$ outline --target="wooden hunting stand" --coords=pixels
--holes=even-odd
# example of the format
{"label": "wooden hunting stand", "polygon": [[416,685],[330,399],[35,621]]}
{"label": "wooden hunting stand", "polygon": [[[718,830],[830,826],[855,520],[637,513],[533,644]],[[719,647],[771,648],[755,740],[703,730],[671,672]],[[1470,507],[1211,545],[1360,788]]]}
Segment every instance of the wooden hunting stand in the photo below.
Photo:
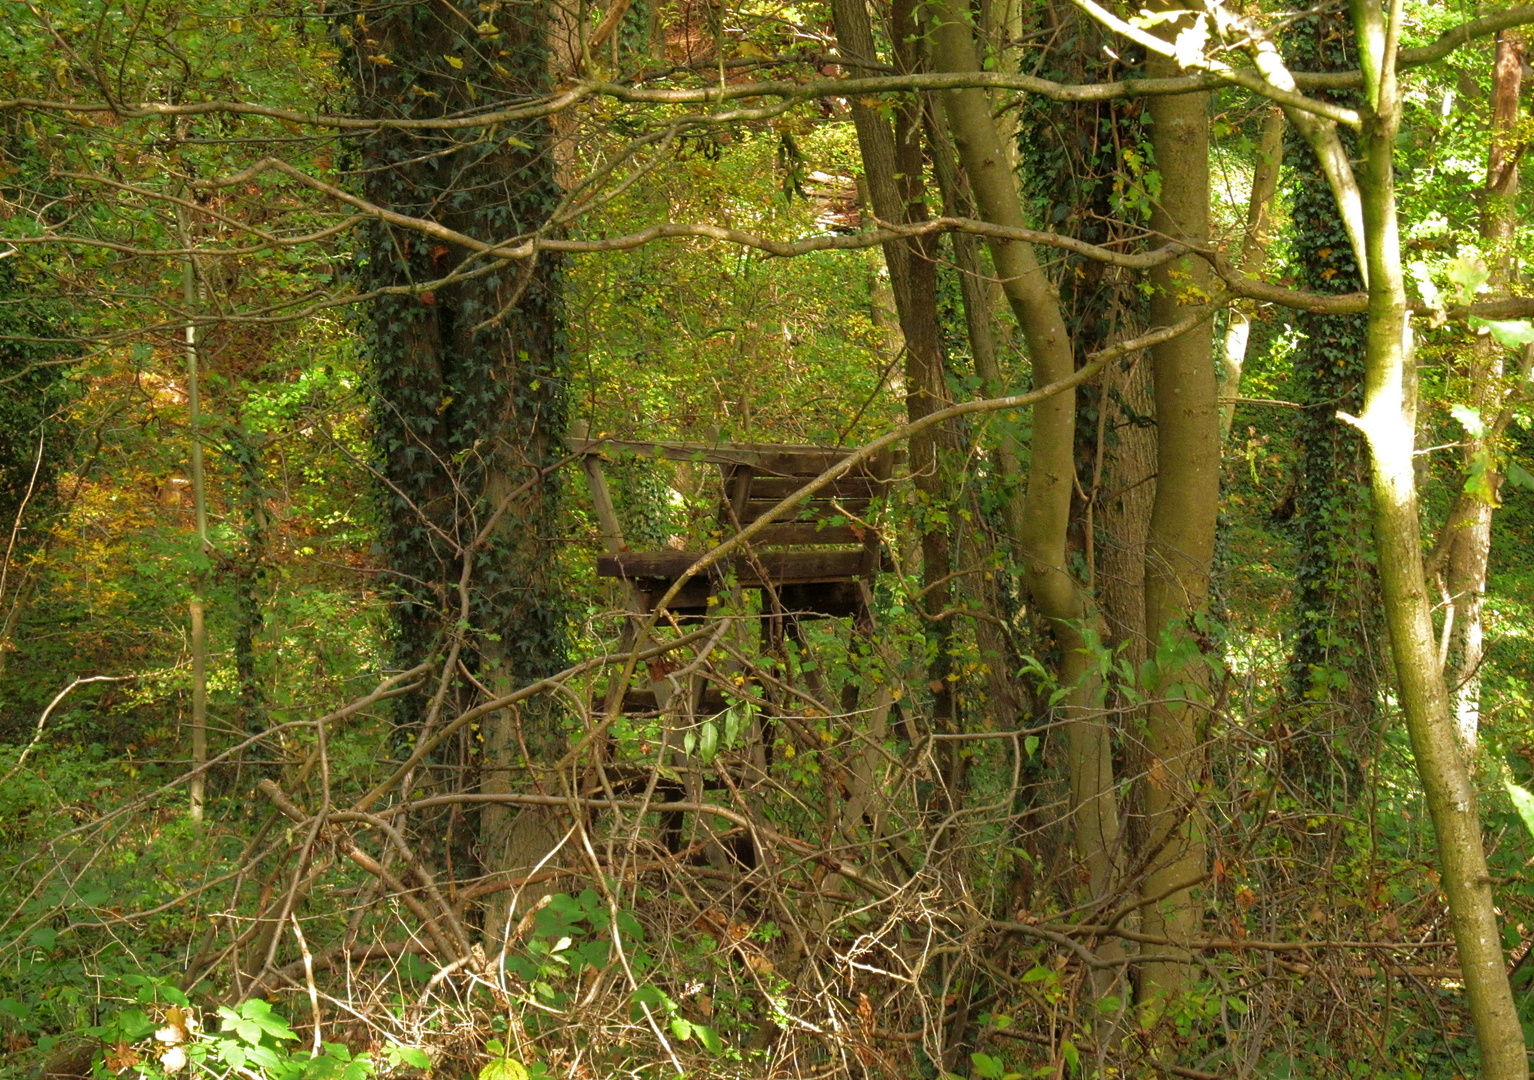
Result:
{"label": "wooden hunting stand", "polygon": [[[597,575],[622,581],[629,615],[623,626],[620,649],[634,648],[647,636],[648,617],[679,580],[683,586],[659,614],[663,620],[695,621],[723,611],[739,616],[746,591],[761,593],[755,622],[768,645],[800,635],[800,622],[807,618],[852,618],[858,633],[872,633],[872,585],[885,560],[881,538],[869,519],[872,504],[885,493],[896,458],[892,450],[854,469],[775,518],[736,551],[691,579],[684,577],[705,552],[666,549],[635,552],[626,545],[602,465],[603,460],[618,455],[717,467],[719,475],[718,536],[733,537],[849,454],[845,449],[810,445],[704,444],[589,439],[578,429],[570,449],[581,457],[607,553],[597,559]],[[646,771],[625,780],[609,771],[607,783],[628,783],[656,794],[667,851],[680,851],[686,813],[663,810],[667,801],[700,800],[720,782],[683,752],[682,734],[702,716],[721,713],[728,705],[716,683],[658,665],[650,668],[648,687],[635,687],[626,678],[609,683],[604,713],[660,716],[665,759],[673,777],[657,783]],[[766,714],[752,717],[749,738],[759,771],[769,766],[774,721]],[[734,839],[728,851],[716,844],[709,848],[710,860],[749,868],[757,863],[750,836]],[[870,729],[882,730],[888,710],[889,696],[885,689]],[[842,693],[849,709],[856,705],[857,689],[851,683]]]}
{"label": "wooden hunting stand", "polygon": [[[852,617],[865,627],[869,618],[872,581],[885,562],[879,533],[867,520],[870,505],[886,490],[895,456],[888,452],[849,472],[760,530],[742,549],[686,582],[666,610],[677,618],[694,618],[709,612],[710,600],[729,587],[761,591],[764,615],[792,617]],[[606,455],[628,452],[639,458],[716,465],[722,482],[718,519],[723,537],[734,535],[848,454],[844,449],[811,445],[701,444],[576,438],[570,447],[583,458],[596,513],[607,539],[608,553],[598,558],[598,576],[624,580],[637,603],[636,613],[647,614],[704,553],[678,550],[633,551],[624,544],[614,505],[600,464]]]}

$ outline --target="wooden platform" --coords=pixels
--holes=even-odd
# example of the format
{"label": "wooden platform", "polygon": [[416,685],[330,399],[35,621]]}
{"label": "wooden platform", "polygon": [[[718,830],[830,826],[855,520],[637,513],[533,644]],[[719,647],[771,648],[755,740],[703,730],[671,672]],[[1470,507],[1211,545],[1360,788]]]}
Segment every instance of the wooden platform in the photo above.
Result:
{"label": "wooden platform", "polygon": [[[747,545],[686,582],[668,608],[676,616],[707,614],[710,598],[726,587],[765,591],[763,613],[867,619],[869,586],[886,561],[879,536],[868,516],[884,493],[897,456],[888,453],[861,464],[789,509],[751,538]],[[589,475],[600,475],[599,460],[610,454],[716,465],[722,484],[718,518],[723,536],[736,535],[849,454],[846,449],[812,445],[706,444],[577,438],[570,448],[586,456]],[[700,551],[631,551],[619,543],[597,559],[597,575],[627,581],[648,610],[703,556]],[[617,519],[609,507],[598,509],[606,521]]]}

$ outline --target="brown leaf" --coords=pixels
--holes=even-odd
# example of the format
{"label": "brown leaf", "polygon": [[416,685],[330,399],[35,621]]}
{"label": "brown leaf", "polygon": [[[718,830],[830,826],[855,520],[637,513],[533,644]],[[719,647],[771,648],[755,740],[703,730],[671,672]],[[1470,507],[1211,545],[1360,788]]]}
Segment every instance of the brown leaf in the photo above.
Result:
{"label": "brown leaf", "polygon": [[130,1045],[125,1042],[118,1042],[115,1046],[108,1050],[103,1061],[107,1067],[115,1072],[130,1068],[140,1063],[142,1059],[141,1055]]}

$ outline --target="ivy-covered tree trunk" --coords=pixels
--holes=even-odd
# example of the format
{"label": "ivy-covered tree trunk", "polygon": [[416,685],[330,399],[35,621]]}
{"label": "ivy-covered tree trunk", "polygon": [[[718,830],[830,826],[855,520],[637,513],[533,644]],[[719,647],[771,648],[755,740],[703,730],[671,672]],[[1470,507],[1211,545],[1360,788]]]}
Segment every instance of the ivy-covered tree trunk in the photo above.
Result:
{"label": "ivy-covered tree trunk", "polygon": [[[560,454],[565,424],[565,351],[558,261],[549,258],[503,263],[382,223],[372,228],[366,253],[366,288],[397,290],[373,301],[370,345],[375,379],[374,440],[386,488],[385,548],[398,588],[395,612],[395,665],[407,668],[433,653],[454,656],[493,689],[535,680],[562,666],[566,641],[553,547],[559,491],[556,477],[543,472]],[[540,94],[548,82],[545,42],[547,3],[438,2],[362,11],[342,31],[352,41],[353,78],[362,113],[383,118],[435,117]],[[534,120],[483,131],[380,130],[363,140],[361,170],[368,200],[490,242],[524,235],[543,225],[557,200],[547,124]],[[479,775],[483,791],[509,791],[515,771],[556,758],[562,736],[555,715],[526,712],[488,716],[481,729]],[[540,821],[494,805],[482,810],[478,855],[486,871],[513,870],[544,835]],[[515,504],[477,552],[470,548],[496,508],[515,493]],[[451,685],[446,708],[466,703],[473,690],[465,683]],[[409,723],[434,724],[419,697]],[[463,596],[459,584],[467,556],[474,558]],[[493,937],[505,913],[490,913],[486,925]]]}
{"label": "ivy-covered tree trunk", "polygon": [[[1088,569],[1089,584],[1104,621],[1105,642],[1138,669],[1144,657],[1144,546],[1155,492],[1155,437],[1149,356],[1138,351],[1117,362],[1079,391],[1076,432],[1076,470],[1082,486],[1072,505],[1071,545]],[[1149,213],[1151,165],[1141,99],[1062,103],[1030,95],[1018,109],[1026,195],[1053,231],[1098,245],[1133,244]],[[1063,250],[1052,255],[1062,311],[1079,365],[1098,348],[1145,331],[1146,309],[1137,275]],[[1033,73],[1065,83],[1102,83],[1122,78],[1128,61],[1104,51],[1110,36],[1091,18],[1067,3],[1036,9],[1037,30],[1057,34],[1061,41]],[[1126,701],[1108,701],[1109,708],[1125,709]]]}
{"label": "ivy-covered tree trunk", "polygon": [[[1293,499],[1297,554],[1294,636],[1291,657],[1291,692],[1301,705],[1290,712],[1291,739],[1284,766],[1288,774],[1318,798],[1347,801],[1357,794],[1356,742],[1372,728],[1377,684],[1378,588],[1369,555],[1367,451],[1359,433],[1337,419],[1338,411],[1355,413],[1362,403],[1366,316],[1301,313],[1297,321],[1303,336],[1294,357],[1295,396],[1305,407],[1294,424],[1298,465]],[[1285,154],[1293,169],[1291,194],[1294,261],[1299,287],[1321,293],[1361,292],[1363,275],[1336,199],[1304,134],[1292,125]],[[1297,66],[1318,70],[1343,70],[1356,66],[1356,57],[1346,49],[1341,15],[1302,17],[1289,36]]]}

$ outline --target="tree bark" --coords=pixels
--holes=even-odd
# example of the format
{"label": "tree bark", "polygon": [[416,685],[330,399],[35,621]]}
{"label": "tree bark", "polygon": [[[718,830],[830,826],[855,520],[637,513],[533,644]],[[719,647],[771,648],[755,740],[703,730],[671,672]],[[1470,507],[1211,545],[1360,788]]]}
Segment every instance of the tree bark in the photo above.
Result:
{"label": "tree bark", "polygon": [[[1504,348],[1487,334],[1476,339],[1469,357],[1470,403],[1482,419],[1482,433],[1468,433],[1461,455],[1467,472],[1479,462],[1486,467],[1485,480],[1472,491],[1464,487],[1456,493],[1434,561],[1445,603],[1443,637],[1457,730],[1473,769],[1480,722],[1481,667],[1484,659],[1483,606],[1491,544],[1491,527],[1501,478],[1495,469],[1496,420],[1504,399]],[[1491,275],[1489,299],[1506,298],[1513,274],[1512,243],[1517,224],[1519,102],[1525,42],[1517,32],[1505,31],[1498,34],[1493,79],[1491,141],[1481,223]]]}
{"label": "tree bark", "polygon": [[[1203,919],[1201,892],[1190,884],[1203,874],[1206,859],[1198,802],[1204,767],[1204,734],[1207,727],[1209,668],[1198,643],[1202,636],[1194,621],[1207,611],[1219,501],[1220,451],[1212,324],[1206,323],[1152,349],[1156,431],[1157,484],[1145,549],[1145,631],[1158,682],[1143,688],[1150,697],[1146,720],[1146,764],[1142,801],[1150,849],[1159,852],[1149,865],[1143,889],[1147,896],[1165,897],[1144,909],[1144,931],[1174,940],[1195,936]],[[1206,245],[1209,235],[1209,103],[1207,93],[1154,97],[1150,103],[1153,145],[1163,189],[1151,219],[1151,232],[1196,245]],[[1175,324],[1187,297],[1201,303],[1210,289],[1210,273],[1202,260],[1187,257],[1152,270],[1151,325]],[[1179,991],[1188,971],[1185,964],[1156,962],[1142,967],[1140,993],[1147,1002]],[[1147,67],[1151,78],[1178,74],[1174,62],[1152,57]],[[1183,688],[1177,697],[1166,696],[1173,683]]]}
{"label": "tree bark", "polygon": [[1414,424],[1408,370],[1412,360],[1394,188],[1394,150],[1400,123],[1402,94],[1395,78],[1393,48],[1401,14],[1393,6],[1390,25],[1377,0],[1352,0],[1352,14],[1366,78],[1365,93],[1377,111],[1364,122],[1359,186],[1363,199],[1369,272],[1367,371],[1363,411],[1351,421],[1363,431],[1370,449],[1375,544],[1401,705],[1436,836],[1442,887],[1448,899],[1458,957],[1480,1052],[1480,1075],[1491,1080],[1525,1080],[1529,1074],[1522,1032],[1507,977],[1491,882],[1487,870],[1475,788],[1458,746],[1450,700],[1438,658],[1421,548],[1414,457]]}
{"label": "tree bark", "polygon": [[[1265,119],[1249,199],[1245,233],[1236,267],[1245,276],[1260,278],[1265,268],[1273,221],[1273,202],[1281,167],[1286,117],[1281,109],[1272,106]],[[1219,371],[1220,423],[1222,438],[1228,437],[1232,427],[1251,330],[1251,318],[1241,307],[1231,306],[1224,339]]]}
{"label": "tree bark", "polygon": [[[905,388],[908,419],[914,421],[944,406],[946,399],[943,352],[937,312],[936,240],[925,238],[883,244],[905,351]],[[922,141],[923,119],[919,101],[897,105],[893,124],[878,110],[855,98],[850,104],[870,202],[878,220],[896,225],[926,220]],[[924,507],[940,522],[950,494],[941,451],[949,428],[931,429],[912,439],[908,447],[910,475]],[[923,522],[921,530],[924,611],[936,617],[949,607],[952,552],[947,526]],[[957,730],[956,700],[951,680],[947,620],[929,623],[929,685],[934,697],[934,723],[941,731]],[[864,0],[833,0],[832,11],[840,54],[852,61],[877,61],[871,20]],[[891,10],[895,68],[902,72],[919,70],[920,58],[916,51],[915,7],[911,0],[897,0]]]}
{"label": "tree bark", "polygon": [[[1066,539],[1074,480],[1075,392],[1069,389],[1034,407],[1027,488],[1012,518],[1030,597],[1050,624],[1061,652],[1060,684],[1071,689],[1065,703],[1072,816],[1078,856],[1086,869],[1091,897],[1104,896],[1113,885],[1119,853],[1119,823],[1113,782],[1111,742],[1101,707],[1101,687],[1084,632],[1095,620],[1087,595],[1067,565]],[[1075,357],[1056,296],[1030,244],[992,240],[988,245],[1010,306],[1022,329],[1032,363],[1033,385],[1042,386],[1070,376]],[[982,219],[998,224],[1025,228],[1025,219],[1015,182],[983,89],[943,91],[941,99],[962,165]],[[974,71],[980,68],[966,7],[955,0],[937,6],[931,40],[934,65],[939,71]]]}

